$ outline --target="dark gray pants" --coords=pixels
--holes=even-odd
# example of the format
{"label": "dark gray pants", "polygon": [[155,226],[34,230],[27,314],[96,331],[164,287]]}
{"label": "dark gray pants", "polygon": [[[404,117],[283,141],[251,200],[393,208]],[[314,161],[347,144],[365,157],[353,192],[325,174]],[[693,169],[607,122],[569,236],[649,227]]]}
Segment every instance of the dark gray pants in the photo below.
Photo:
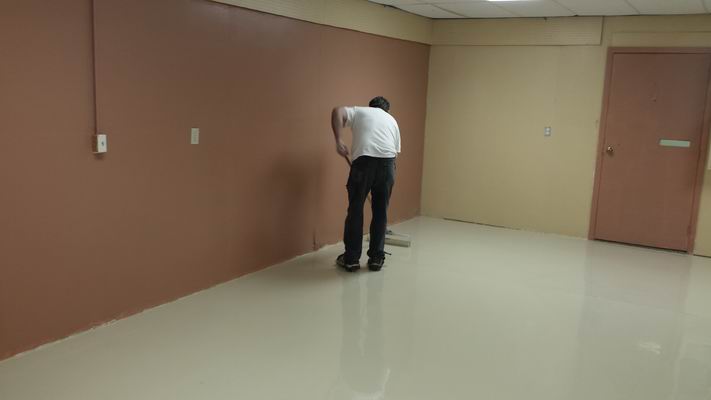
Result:
{"label": "dark gray pants", "polygon": [[348,212],[344,227],[345,258],[347,262],[359,262],[362,252],[364,204],[369,193],[371,193],[372,205],[372,218],[370,228],[370,241],[368,256],[374,259],[384,258],[384,244],[387,225],[387,210],[395,178],[395,158],[378,158],[366,156],[361,156],[352,163],[347,185],[349,202]]}

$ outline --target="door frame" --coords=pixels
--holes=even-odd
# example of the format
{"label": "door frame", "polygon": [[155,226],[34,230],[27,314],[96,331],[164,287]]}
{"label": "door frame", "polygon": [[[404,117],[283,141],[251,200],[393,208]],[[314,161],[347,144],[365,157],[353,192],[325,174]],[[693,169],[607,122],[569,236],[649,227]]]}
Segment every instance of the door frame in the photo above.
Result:
{"label": "door frame", "polygon": [[[611,90],[613,59],[615,54],[711,54],[711,48],[699,47],[680,47],[676,48],[658,47],[610,47],[607,52],[607,56],[602,111],[600,121],[592,204],[588,238],[596,241],[597,218],[599,201],[599,191],[602,180],[602,168],[604,148],[606,140],[606,123],[608,115]],[[711,129],[711,70],[708,84],[699,156],[695,183],[688,245],[686,251],[692,255],[694,251],[698,222],[700,204],[705,172],[707,166],[709,151],[709,136]]]}

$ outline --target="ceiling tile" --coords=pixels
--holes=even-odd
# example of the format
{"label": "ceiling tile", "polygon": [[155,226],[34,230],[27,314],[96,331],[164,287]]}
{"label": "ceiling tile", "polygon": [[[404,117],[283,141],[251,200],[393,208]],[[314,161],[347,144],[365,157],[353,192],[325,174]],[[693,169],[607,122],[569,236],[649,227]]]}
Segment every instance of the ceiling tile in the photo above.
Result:
{"label": "ceiling tile", "polygon": [[690,14],[705,13],[706,11],[701,0],[628,0],[630,4],[643,14]]}
{"label": "ceiling tile", "polygon": [[639,13],[624,0],[555,0],[561,5],[572,11],[577,15],[635,15]]}
{"label": "ceiling tile", "polygon": [[711,12],[711,0],[520,0],[493,2],[486,0],[368,0],[375,3],[394,6],[413,13],[433,18],[458,18],[462,16],[473,18],[532,17],[548,17],[582,15],[628,15],[645,14],[649,15],[670,14],[698,14]]}
{"label": "ceiling tile", "polygon": [[431,18],[462,18],[461,16],[444,10],[433,5],[427,4],[420,4],[418,5],[398,5],[399,8],[406,11],[423,16]]}
{"label": "ceiling tile", "polygon": [[476,2],[460,3],[438,3],[437,5],[443,9],[471,18],[491,18],[514,17],[515,15],[497,6],[491,2],[480,2]]}
{"label": "ceiling tile", "polygon": [[550,0],[536,0],[534,1],[502,1],[495,4],[498,6],[521,17],[548,17],[571,16],[575,15],[574,13],[560,5]]}
{"label": "ceiling tile", "polygon": [[420,0],[420,4],[421,3],[433,4],[438,5],[446,3],[488,3],[491,1],[487,0]]}
{"label": "ceiling tile", "polygon": [[369,1],[385,5],[408,5],[424,3],[427,1],[411,0],[369,0]]}

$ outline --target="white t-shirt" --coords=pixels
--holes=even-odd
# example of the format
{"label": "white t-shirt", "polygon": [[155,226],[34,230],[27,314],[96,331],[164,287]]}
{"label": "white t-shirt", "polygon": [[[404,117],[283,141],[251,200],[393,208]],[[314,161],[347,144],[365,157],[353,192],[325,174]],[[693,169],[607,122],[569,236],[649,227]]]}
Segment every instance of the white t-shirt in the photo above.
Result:
{"label": "white t-shirt", "polygon": [[396,120],[387,112],[379,108],[369,107],[345,107],[347,119],[346,126],[351,127],[353,134],[353,139],[351,152],[353,161],[362,156],[369,156],[379,158],[395,158],[401,151],[400,131]]}

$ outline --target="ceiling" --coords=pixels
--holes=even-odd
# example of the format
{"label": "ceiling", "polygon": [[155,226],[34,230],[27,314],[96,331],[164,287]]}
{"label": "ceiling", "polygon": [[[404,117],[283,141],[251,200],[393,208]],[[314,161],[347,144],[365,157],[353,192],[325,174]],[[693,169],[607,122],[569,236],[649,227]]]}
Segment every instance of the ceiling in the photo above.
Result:
{"label": "ceiling", "polygon": [[539,17],[588,16],[646,15],[702,14],[711,12],[711,0],[368,0],[372,2],[396,7],[408,12],[431,18],[449,19],[454,18],[494,18]]}

